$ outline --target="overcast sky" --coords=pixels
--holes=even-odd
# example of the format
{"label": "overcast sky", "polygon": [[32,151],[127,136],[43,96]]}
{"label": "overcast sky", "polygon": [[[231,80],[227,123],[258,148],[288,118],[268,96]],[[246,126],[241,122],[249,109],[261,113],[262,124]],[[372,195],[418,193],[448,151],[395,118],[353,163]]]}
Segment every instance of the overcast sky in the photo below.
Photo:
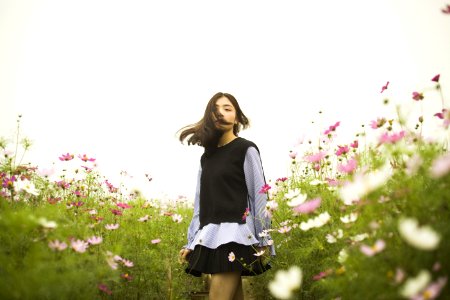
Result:
{"label": "overcast sky", "polygon": [[[431,77],[439,73],[447,100],[450,96],[450,16],[441,12],[447,3],[439,0],[313,1],[134,1],[83,1],[44,0],[28,1],[0,0],[0,135],[12,139],[18,113],[22,115],[22,133],[35,142],[27,158],[41,167],[50,167],[54,161],[59,166],[58,156],[67,152],[95,157],[103,173],[118,185],[120,171],[125,170],[133,177],[128,179],[130,186],[138,187],[150,197],[193,196],[202,148],[182,145],[176,138],[177,129],[200,120],[210,97],[218,91],[234,94],[253,126],[240,134],[259,145],[267,178],[274,179],[288,175],[289,153],[300,136],[315,137],[327,126],[341,120],[340,134],[348,142],[357,131],[371,120],[388,113],[381,103],[385,96],[401,104],[414,115],[418,106],[411,106],[411,92],[430,85]],[[428,98],[424,109],[431,114],[442,107],[438,98]],[[389,89],[380,95],[380,89],[389,80]],[[152,175],[152,182],[147,182],[144,173]]]}

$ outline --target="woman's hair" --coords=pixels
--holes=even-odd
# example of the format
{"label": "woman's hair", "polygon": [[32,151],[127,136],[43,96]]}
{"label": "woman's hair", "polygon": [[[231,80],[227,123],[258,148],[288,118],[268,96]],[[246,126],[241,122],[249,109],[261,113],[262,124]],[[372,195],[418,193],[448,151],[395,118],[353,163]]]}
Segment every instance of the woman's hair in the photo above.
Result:
{"label": "woman's hair", "polygon": [[216,103],[219,98],[226,97],[232,104],[236,111],[236,118],[237,122],[232,129],[236,137],[241,129],[246,129],[249,125],[249,120],[242,111],[235,97],[227,93],[218,92],[210,99],[206,107],[203,118],[199,121],[197,123],[186,126],[180,129],[181,133],[178,139],[182,142],[187,139],[188,145],[199,145],[207,148],[216,146],[222,134],[222,132],[217,129],[213,117],[213,113],[218,119],[216,108]]}

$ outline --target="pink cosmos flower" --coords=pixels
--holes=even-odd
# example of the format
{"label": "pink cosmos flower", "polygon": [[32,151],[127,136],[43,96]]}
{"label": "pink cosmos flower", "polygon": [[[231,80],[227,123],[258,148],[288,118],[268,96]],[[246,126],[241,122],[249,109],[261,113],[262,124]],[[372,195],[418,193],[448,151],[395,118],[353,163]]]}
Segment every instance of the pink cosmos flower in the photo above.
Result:
{"label": "pink cosmos flower", "polygon": [[440,10],[445,14],[450,14],[450,5],[446,5],[446,7]]}
{"label": "pink cosmos flower", "polygon": [[80,192],[82,191],[77,190],[73,192],[75,193],[74,194],[78,197],[82,198],[86,198],[86,195],[84,195]]}
{"label": "pink cosmos flower", "polygon": [[267,184],[264,184],[259,192],[259,193],[263,194],[268,192],[271,188],[271,186]]}
{"label": "pink cosmos flower", "polygon": [[434,76],[431,80],[431,81],[436,82],[438,83],[440,78],[440,74],[438,74]]}
{"label": "pink cosmos flower", "polygon": [[110,230],[115,230],[119,228],[119,224],[106,224],[105,227],[105,229]]}
{"label": "pink cosmos flower", "polygon": [[388,90],[389,81],[387,81],[387,83],[383,86],[382,87],[381,92],[379,93],[383,93],[387,88]]}
{"label": "pink cosmos flower", "polygon": [[105,180],[105,184],[106,184],[109,190],[109,192],[114,193],[118,191],[118,188],[114,187],[113,184],[109,183],[109,181],[107,180]]}
{"label": "pink cosmos flower", "polygon": [[293,151],[291,151],[290,150],[289,155],[291,159],[295,159],[297,155],[297,152]]}
{"label": "pink cosmos flower", "polygon": [[326,151],[321,151],[315,154],[308,155],[304,157],[305,160],[311,163],[316,163],[322,160],[326,155]]}
{"label": "pink cosmos flower", "polygon": [[384,241],[380,239],[376,241],[376,243],[372,246],[368,246],[364,244],[360,247],[361,252],[367,256],[371,257],[380,252],[384,250],[386,245]]}
{"label": "pink cosmos flower", "polygon": [[124,213],[120,210],[114,209],[111,209],[111,211],[114,215],[119,216],[120,216]]}
{"label": "pink cosmos flower", "polygon": [[99,284],[98,285],[98,289],[103,292],[109,295],[113,294],[112,293],[112,292],[105,284],[101,283]]}
{"label": "pink cosmos flower", "polygon": [[55,250],[62,251],[67,248],[67,244],[64,242],[60,242],[59,240],[49,241],[48,246],[53,250]]}
{"label": "pink cosmos flower", "polygon": [[60,181],[58,181],[56,182],[57,186],[61,187],[63,189],[68,189],[70,186],[71,185],[63,180]]}
{"label": "pink cosmos flower", "polygon": [[330,178],[326,178],[326,180],[329,186],[331,187],[335,187],[339,185],[339,181],[335,179]]}
{"label": "pink cosmos flower", "polygon": [[376,129],[381,127],[388,121],[384,118],[377,118],[377,120],[372,120],[370,124],[370,126],[372,129]]}
{"label": "pink cosmos flower", "polygon": [[353,159],[348,160],[346,164],[345,163],[339,164],[338,164],[337,168],[339,172],[343,173],[347,173],[347,174],[351,173],[355,170],[357,166],[357,162],[356,159],[352,158]]}
{"label": "pink cosmos flower", "polygon": [[129,267],[133,267],[134,265],[135,264],[131,261],[126,259],[122,259],[121,261],[124,266]]}
{"label": "pink cosmos flower", "polygon": [[93,162],[97,159],[93,158],[88,158],[86,154],[83,154],[83,156],[79,155],[78,156],[82,161],[86,162],[88,161]]}
{"label": "pink cosmos flower", "polygon": [[440,277],[439,279],[434,282],[433,282],[427,286],[424,290],[420,291],[417,295],[415,295],[410,299],[413,300],[427,300],[436,299],[440,294],[447,281],[447,277]]}
{"label": "pink cosmos flower", "polygon": [[290,226],[285,225],[281,227],[278,229],[278,233],[279,232],[283,234],[288,232],[293,228]]}
{"label": "pink cosmos flower", "polygon": [[412,93],[412,99],[416,101],[419,101],[424,99],[423,93],[420,93],[415,91],[415,92]]}
{"label": "pink cosmos flower", "polygon": [[288,178],[287,177],[284,177],[276,179],[276,182],[281,182],[279,181],[283,182],[287,180]]}
{"label": "pink cosmos flower", "polygon": [[90,245],[86,242],[78,239],[79,240],[72,240],[71,242],[71,246],[73,250],[80,253],[84,253],[89,246]]}
{"label": "pink cosmos flower", "polygon": [[325,271],[323,271],[318,274],[313,276],[313,280],[315,280],[316,281],[321,279],[332,274],[333,272],[333,270],[332,269],[328,269]]}
{"label": "pink cosmos flower", "polygon": [[359,145],[358,140],[355,140],[354,142],[350,144],[351,147],[356,149],[356,147],[357,149]]}
{"label": "pink cosmos flower", "polygon": [[435,159],[432,163],[430,170],[431,176],[435,178],[439,178],[449,173],[450,171],[450,152],[447,153]]}
{"label": "pink cosmos flower", "polygon": [[342,146],[338,145],[338,149],[335,154],[338,156],[345,154],[349,152],[349,147],[346,145]]}
{"label": "pink cosmos flower", "polygon": [[152,240],[151,241],[152,244],[157,244],[161,242],[161,239],[154,239]]}
{"label": "pink cosmos flower", "polygon": [[63,161],[69,161],[73,159],[74,157],[74,155],[72,154],[66,153],[68,154],[64,154],[59,157],[60,160]]}
{"label": "pink cosmos flower", "polygon": [[393,144],[397,142],[402,139],[405,135],[405,131],[401,131],[398,133],[393,133],[390,135],[386,132],[381,135],[379,139],[379,142],[382,144],[389,143]]}
{"label": "pink cosmos flower", "polygon": [[319,197],[318,197],[311,200],[305,202],[293,208],[293,211],[297,214],[305,213],[306,214],[310,213],[314,211],[320,206],[321,202],[321,198]]}
{"label": "pink cosmos flower", "polygon": [[101,236],[93,236],[89,238],[88,237],[87,242],[92,245],[97,245],[101,243],[103,242],[101,241],[103,241]]}
{"label": "pink cosmos flower", "polygon": [[329,128],[328,129],[324,131],[324,135],[328,135],[330,133],[335,131],[340,124],[340,121],[337,122],[333,125],[329,126]]}

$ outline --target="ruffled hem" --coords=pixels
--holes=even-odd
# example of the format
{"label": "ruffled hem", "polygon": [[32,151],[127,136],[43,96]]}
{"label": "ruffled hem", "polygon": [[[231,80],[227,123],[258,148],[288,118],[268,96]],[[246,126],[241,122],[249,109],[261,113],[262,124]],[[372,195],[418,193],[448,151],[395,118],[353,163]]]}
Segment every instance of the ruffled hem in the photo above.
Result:
{"label": "ruffled hem", "polygon": [[[272,268],[271,267],[270,263],[263,264],[261,258],[254,255],[257,251],[251,246],[243,245],[233,242],[231,242],[220,246],[216,249],[212,249],[198,244],[193,251],[188,256],[188,266],[185,270],[186,273],[199,278],[203,273],[208,274],[212,274],[224,272],[241,272],[241,276],[254,276],[259,275]],[[234,254],[234,260],[230,261],[230,253]]]}

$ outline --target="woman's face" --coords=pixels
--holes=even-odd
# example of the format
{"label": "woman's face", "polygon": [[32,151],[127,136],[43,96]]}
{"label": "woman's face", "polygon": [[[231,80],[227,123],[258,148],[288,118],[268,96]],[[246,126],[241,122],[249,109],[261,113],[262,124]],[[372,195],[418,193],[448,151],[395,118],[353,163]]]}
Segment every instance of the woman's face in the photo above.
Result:
{"label": "woman's face", "polygon": [[215,110],[216,114],[213,114],[213,119],[215,123],[216,128],[225,131],[232,131],[234,125],[236,121],[236,111],[230,100],[224,96],[217,100],[215,106]]}

